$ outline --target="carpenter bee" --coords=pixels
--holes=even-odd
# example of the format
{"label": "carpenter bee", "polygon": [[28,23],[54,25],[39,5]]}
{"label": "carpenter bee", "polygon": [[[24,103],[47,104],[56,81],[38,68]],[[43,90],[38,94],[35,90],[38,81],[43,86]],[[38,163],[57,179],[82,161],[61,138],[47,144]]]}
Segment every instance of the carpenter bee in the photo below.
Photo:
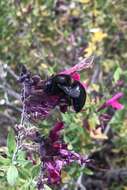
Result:
{"label": "carpenter bee", "polygon": [[63,74],[59,74],[55,76],[53,76],[46,81],[44,86],[44,90],[47,94],[52,95],[58,95],[67,100],[68,104],[69,105],[73,105],[75,111],[78,112],[82,109],[85,103],[86,99],[86,92],[82,84],[78,81],[72,81],[70,75]]}

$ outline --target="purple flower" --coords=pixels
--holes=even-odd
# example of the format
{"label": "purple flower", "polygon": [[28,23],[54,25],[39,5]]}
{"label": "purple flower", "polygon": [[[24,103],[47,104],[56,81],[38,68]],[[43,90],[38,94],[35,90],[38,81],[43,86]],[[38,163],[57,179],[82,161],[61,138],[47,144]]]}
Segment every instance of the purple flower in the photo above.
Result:
{"label": "purple flower", "polygon": [[22,99],[24,107],[24,116],[28,119],[35,121],[39,119],[44,119],[50,115],[51,111],[52,110],[58,105],[60,104],[60,97],[56,95],[54,96],[49,95],[44,92],[44,89],[43,91],[45,81],[43,80],[41,80],[40,76],[36,75],[34,75],[32,76],[30,72],[28,72],[23,66],[23,70],[19,79],[19,83],[20,81],[23,85],[22,94]]}
{"label": "purple flower", "polygon": [[123,93],[120,92],[115,95],[110,99],[106,101],[106,105],[108,106],[112,106],[114,108],[118,110],[120,110],[124,108],[124,106],[117,101],[122,97],[123,97]]}
{"label": "purple flower", "polygon": [[111,98],[109,99],[96,111],[99,111],[110,106],[115,109],[118,110],[120,110],[124,108],[124,104],[123,106],[122,104],[118,102],[119,99],[123,97],[123,93],[121,92],[120,92],[116,94]]}
{"label": "purple flower", "polygon": [[60,133],[58,133],[62,130],[60,129],[63,129],[64,125],[63,122],[57,122],[53,129],[50,131],[49,136],[49,137],[53,143],[54,142],[57,141],[59,139]]}
{"label": "purple flower", "polygon": [[51,130],[48,137],[44,139],[43,140],[40,144],[40,152],[41,160],[43,164],[43,170],[44,176],[47,180],[48,178],[47,183],[50,184],[59,184],[61,181],[61,170],[62,170],[64,166],[71,164],[72,162],[76,162],[81,165],[82,164],[87,164],[89,161],[87,157],[88,156],[82,156],[77,153],[73,151],[68,150],[67,145],[68,144],[65,144],[61,138],[60,133],[64,126],[62,122],[58,122]]}
{"label": "purple flower", "polygon": [[[64,92],[64,91],[61,93],[51,94],[45,91],[45,85],[47,81],[48,80],[43,80],[37,75],[33,75],[24,67],[23,67],[19,80],[23,85],[22,94],[22,99],[24,107],[24,116],[28,119],[32,119],[30,120],[36,121],[40,119],[44,119],[48,117],[51,113],[52,110],[57,106],[61,107],[60,108],[60,111],[64,113],[65,112],[67,111],[68,106],[70,106],[71,102],[67,97],[67,96]],[[76,65],[71,68],[68,69],[55,75],[56,76],[60,74],[65,74],[70,76],[73,81],[75,81],[80,80],[80,76],[78,72],[89,67],[91,67],[93,61],[93,57],[89,58],[87,58],[83,60]],[[85,89],[84,85],[80,81],[80,83],[84,89]],[[50,79],[52,76],[49,79],[50,82]]]}
{"label": "purple flower", "polygon": [[61,180],[61,170],[64,164],[64,162],[60,160],[56,160],[55,162],[55,160],[51,162],[46,162],[46,167],[48,174],[48,182],[51,184],[59,184]]}

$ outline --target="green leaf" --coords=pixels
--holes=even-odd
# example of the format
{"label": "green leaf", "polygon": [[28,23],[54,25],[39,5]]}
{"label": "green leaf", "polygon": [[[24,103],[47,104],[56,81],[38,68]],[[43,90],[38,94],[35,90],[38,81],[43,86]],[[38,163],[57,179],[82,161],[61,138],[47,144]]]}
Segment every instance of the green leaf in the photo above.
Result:
{"label": "green leaf", "polygon": [[117,82],[120,78],[120,74],[121,76],[122,71],[120,67],[119,67],[115,70],[114,77],[114,81]]}
{"label": "green leaf", "polygon": [[25,179],[27,179],[31,177],[31,173],[30,169],[26,168],[27,167],[23,167],[19,169],[19,174],[20,178]]}
{"label": "green leaf", "polygon": [[10,165],[11,160],[7,158],[5,158],[1,156],[0,157],[0,165]]}
{"label": "green leaf", "polygon": [[17,180],[18,176],[18,172],[17,168],[13,165],[11,166],[10,166],[7,172],[7,179],[8,183],[12,186],[14,186]]}
{"label": "green leaf", "polygon": [[50,187],[45,184],[44,186],[44,190],[52,190]]}
{"label": "green leaf", "polygon": [[33,166],[31,173],[31,174],[33,178],[36,177],[39,173],[40,169],[40,165],[35,165],[37,166]]}
{"label": "green leaf", "polygon": [[16,144],[14,132],[13,130],[10,130],[8,134],[7,140],[7,144],[8,150],[10,154],[14,154],[13,153],[16,147]]}
{"label": "green leaf", "polygon": [[93,173],[90,169],[86,168],[84,168],[83,171],[84,174],[89,175],[93,175]]}

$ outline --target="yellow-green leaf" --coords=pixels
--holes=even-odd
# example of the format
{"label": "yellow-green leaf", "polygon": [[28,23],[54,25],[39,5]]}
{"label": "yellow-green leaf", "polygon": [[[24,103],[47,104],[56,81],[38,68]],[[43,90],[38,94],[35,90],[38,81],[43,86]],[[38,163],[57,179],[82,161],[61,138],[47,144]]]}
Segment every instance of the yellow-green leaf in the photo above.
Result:
{"label": "yellow-green leaf", "polygon": [[7,179],[8,183],[12,186],[14,186],[17,180],[18,176],[18,172],[17,168],[13,165],[11,165],[8,170],[7,173]]}

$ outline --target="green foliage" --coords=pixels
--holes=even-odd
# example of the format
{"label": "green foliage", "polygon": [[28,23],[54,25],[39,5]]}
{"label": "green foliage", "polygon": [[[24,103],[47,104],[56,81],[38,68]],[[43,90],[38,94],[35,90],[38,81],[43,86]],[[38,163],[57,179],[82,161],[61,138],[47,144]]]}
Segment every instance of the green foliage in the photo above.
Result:
{"label": "green foliage", "polygon": [[16,146],[15,135],[13,131],[14,130],[10,130],[8,134],[7,143],[8,150],[10,155],[12,155],[14,153]]}

